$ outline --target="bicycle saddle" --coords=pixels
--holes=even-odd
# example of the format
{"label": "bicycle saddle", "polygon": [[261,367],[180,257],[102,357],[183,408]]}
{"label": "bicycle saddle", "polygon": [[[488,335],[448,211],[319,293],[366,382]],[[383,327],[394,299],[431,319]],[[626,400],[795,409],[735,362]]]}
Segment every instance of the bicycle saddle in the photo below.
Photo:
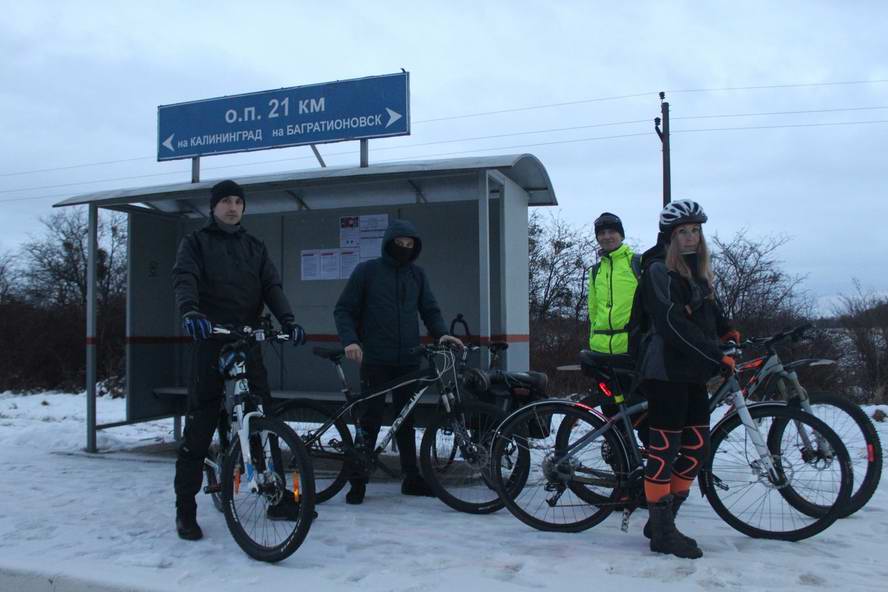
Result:
{"label": "bicycle saddle", "polygon": [[519,372],[492,371],[490,374],[490,382],[493,384],[503,384],[501,383],[511,384],[517,382],[534,390],[545,392],[548,384],[548,376],[544,373],[535,371]]}
{"label": "bicycle saddle", "polygon": [[580,359],[581,365],[608,370],[614,370],[635,371],[635,360],[630,356],[626,354],[618,354],[614,355],[596,352],[583,349],[580,353]]}
{"label": "bicycle saddle", "polygon": [[313,347],[312,351],[314,355],[336,362],[340,360],[345,354],[344,349],[340,348]]}

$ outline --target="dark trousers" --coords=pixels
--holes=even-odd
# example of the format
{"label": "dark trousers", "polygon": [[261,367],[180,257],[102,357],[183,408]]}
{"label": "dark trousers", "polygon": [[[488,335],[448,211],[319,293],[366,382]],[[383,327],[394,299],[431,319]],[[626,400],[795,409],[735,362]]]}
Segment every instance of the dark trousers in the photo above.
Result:
{"label": "dark trousers", "polygon": [[649,403],[649,433],[648,458],[645,470],[645,489],[649,501],[656,501],[668,493],[685,493],[709,455],[709,415],[708,394],[704,384],[668,382],[648,379],[642,386]]}
{"label": "dark trousers", "polygon": [[[227,417],[222,406],[224,395],[224,379],[218,369],[219,352],[225,343],[213,340],[204,340],[192,345],[191,376],[188,395],[188,405],[183,438],[178,448],[174,484],[178,507],[195,506],[195,496],[200,490],[203,479],[203,465],[217,425],[222,435],[228,433]],[[271,402],[267,374],[261,355],[258,345],[247,353],[247,374],[251,392],[260,396],[266,411]]]}
{"label": "dark trousers", "polygon": [[[417,370],[419,366],[391,366],[368,364],[362,364],[360,372],[362,395],[366,395],[377,391],[379,387]],[[399,451],[401,468],[404,477],[414,477],[419,475],[417,461],[414,422],[412,411],[404,420],[395,436]],[[385,396],[378,396],[363,403],[357,408],[359,423],[363,433],[364,443],[370,450],[375,449],[385,406]],[[391,391],[395,411],[398,412],[416,392],[416,383]]]}

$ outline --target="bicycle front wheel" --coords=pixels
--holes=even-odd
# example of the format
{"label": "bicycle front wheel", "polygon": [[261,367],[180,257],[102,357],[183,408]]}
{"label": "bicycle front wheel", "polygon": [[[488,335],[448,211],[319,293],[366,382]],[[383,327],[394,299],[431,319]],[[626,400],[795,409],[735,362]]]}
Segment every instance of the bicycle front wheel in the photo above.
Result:
{"label": "bicycle front wheel", "polygon": [[[539,531],[580,532],[600,523],[617,507],[625,495],[628,463],[624,446],[616,433],[601,419],[592,413],[567,401],[530,405],[509,417],[497,432],[491,463],[494,482],[508,510],[521,521]],[[528,455],[521,488],[511,486],[513,458],[515,448]]]}
{"label": "bicycle front wheel", "polygon": [[[719,426],[712,435],[710,456],[701,474],[708,501],[718,515],[733,528],[751,537],[795,541],[810,537],[828,528],[840,515],[841,508],[850,500],[852,481],[851,463],[846,449],[835,432],[824,423],[811,415],[790,407],[752,406],[748,408],[755,426],[770,452],[771,471],[760,456],[747,429],[742,423],[739,415],[735,415]],[[831,456],[813,464],[806,443],[811,437],[823,440],[831,451]],[[819,506],[823,510],[811,511],[811,505]]]}
{"label": "bicycle front wheel", "polygon": [[472,401],[463,403],[457,412],[441,414],[428,425],[423,436],[420,449],[420,460],[424,478],[436,496],[453,509],[466,513],[485,514],[497,511],[504,506],[491,481],[490,468],[490,451],[494,432],[502,418],[501,412],[493,405]]}
{"label": "bicycle front wheel", "polygon": [[227,454],[221,473],[224,511],[228,527],[238,545],[249,555],[258,560],[269,562],[281,561],[292,554],[304,541],[313,520],[315,503],[313,474],[310,460],[300,439],[286,424],[273,418],[261,417],[250,420],[250,449],[246,455],[242,454],[240,440],[236,437]]}

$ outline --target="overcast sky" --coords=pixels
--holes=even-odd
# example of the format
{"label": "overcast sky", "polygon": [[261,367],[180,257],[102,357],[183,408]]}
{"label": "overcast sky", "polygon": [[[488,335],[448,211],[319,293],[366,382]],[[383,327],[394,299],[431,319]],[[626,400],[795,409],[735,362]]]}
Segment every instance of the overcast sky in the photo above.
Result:
{"label": "overcast sky", "polygon": [[[0,24],[0,118],[4,139],[0,154],[0,202],[4,210],[0,252],[15,249],[60,199],[89,191],[188,181],[191,161],[156,162],[157,105],[407,70],[411,73],[412,136],[370,141],[370,161],[531,152],[540,158],[551,176],[562,216],[586,225],[605,209],[621,215],[630,240],[646,245],[653,241],[661,198],[661,153],[651,119],[660,112],[657,91],[665,90],[672,107],[673,198],[690,197],[701,202],[711,217],[705,231],[729,237],[742,228],[757,238],[782,233],[791,239],[779,254],[789,272],[808,275],[804,286],[822,304],[853,289],[852,278],[859,278],[866,289],[888,292],[885,257],[888,253],[885,144],[888,139],[888,2],[633,2],[618,10],[612,2],[236,2],[1,2],[4,18]],[[309,148],[299,147],[202,159],[204,179],[317,167]],[[330,166],[358,164],[357,142],[320,146]],[[470,117],[455,117],[493,111],[508,112]]]}

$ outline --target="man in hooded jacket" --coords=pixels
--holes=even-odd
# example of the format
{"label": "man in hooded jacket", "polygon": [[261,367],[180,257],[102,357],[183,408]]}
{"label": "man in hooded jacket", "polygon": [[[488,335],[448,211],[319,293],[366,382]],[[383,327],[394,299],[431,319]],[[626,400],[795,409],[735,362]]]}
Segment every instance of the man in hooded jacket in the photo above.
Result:
{"label": "man in hooded jacket", "polygon": [[[424,270],[414,263],[422,251],[422,242],[413,224],[405,220],[393,219],[384,234],[381,257],[361,263],[354,269],[335,307],[334,316],[338,334],[348,358],[360,364],[362,392],[371,394],[380,386],[418,370],[421,357],[412,350],[420,345],[418,317],[422,319],[429,334],[440,343],[450,343],[462,347],[460,340],[447,334],[446,326]],[[402,423],[396,435],[403,477],[401,492],[407,495],[433,495],[421,476],[417,464],[414,424],[412,414]],[[377,397],[364,404],[360,421],[360,444],[373,451],[381,425],[385,397]],[[351,480],[351,487],[346,497],[347,504],[361,504],[365,495],[367,478],[357,477]],[[395,408],[399,410],[414,393],[409,386],[391,391]]]}

